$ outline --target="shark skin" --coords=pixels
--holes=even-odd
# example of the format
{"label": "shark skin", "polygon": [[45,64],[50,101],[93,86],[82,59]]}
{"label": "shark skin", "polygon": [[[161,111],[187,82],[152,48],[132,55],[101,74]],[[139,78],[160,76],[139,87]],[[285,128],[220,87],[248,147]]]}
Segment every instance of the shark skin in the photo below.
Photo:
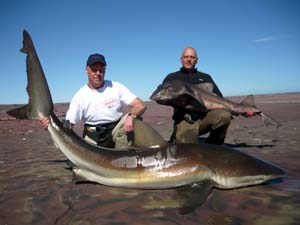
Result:
{"label": "shark skin", "polygon": [[217,96],[212,93],[212,88],[209,83],[205,83],[200,85],[193,85],[183,81],[177,80],[172,80],[164,84],[160,84],[150,97],[151,100],[155,101],[159,104],[172,106],[175,107],[181,107],[186,109],[195,113],[201,113],[206,112],[217,109],[223,109],[227,111],[236,116],[241,115],[246,115],[247,113],[251,113],[254,115],[260,115],[265,125],[273,125],[279,127],[281,124],[268,115],[264,113],[254,105],[254,96],[252,95],[247,96],[241,103],[236,103],[225,98]]}
{"label": "shark skin", "polygon": [[[87,180],[109,186],[138,189],[161,189],[180,188],[188,186],[198,190],[202,190],[199,198],[202,204],[213,187],[224,189],[229,189],[261,184],[273,179],[281,178],[285,176],[285,171],[279,167],[269,162],[257,158],[238,150],[222,146],[206,144],[172,144],[167,142],[157,147],[134,147],[126,149],[114,149],[97,146],[87,142],[76,134],[67,123],[62,123],[53,112],[53,105],[51,96],[46,79],[36,53],[30,36],[28,32],[24,31],[23,52],[27,54],[27,66],[28,86],[27,90],[29,97],[29,103],[24,107],[11,110],[6,113],[20,119],[38,119],[43,116],[49,116],[50,120],[48,130],[55,144],[72,163],[72,169],[74,173]],[[186,212],[190,212],[188,208]],[[144,132],[140,130],[138,132]]]}

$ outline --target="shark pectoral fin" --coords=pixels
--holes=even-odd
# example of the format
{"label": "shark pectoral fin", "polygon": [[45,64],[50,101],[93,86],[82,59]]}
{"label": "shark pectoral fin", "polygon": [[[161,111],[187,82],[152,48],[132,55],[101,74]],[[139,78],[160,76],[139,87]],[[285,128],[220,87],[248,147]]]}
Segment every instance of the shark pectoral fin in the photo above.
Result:
{"label": "shark pectoral fin", "polygon": [[179,195],[178,201],[180,206],[179,211],[180,214],[187,214],[193,211],[197,208],[201,206],[206,200],[212,189],[213,185],[211,181],[202,181],[204,182],[195,183],[191,185],[186,186],[179,188],[177,188],[177,192]]}
{"label": "shark pectoral fin", "polygon": [[85,178],[77,176],[75,173],[72,173],[72,183],[75,184],[83,184],[92,183],[96,183],[91,181],[85,179]]}
{"label": "shark pectoral fin", "polygon": [[263,122],[265,125],[266,126],[273,125],[277,127],[277,128],[281,126],[281,123],[280,123],[268,115],[265,114],[265,113],[261,113],[259,114],[262,118]]}
{"label": "shark pectoral fin", "polygon": [[185,108],[188,109],[192,110],[197,112],[197,111],[201,112],[206,111],[205,103],[204,102],[201,98],[197,98],[197,99],[192,96],[190,96],[189,101],[188,99],[187,104]]}
{"label": "shark pectoral fin", "polygon": [[71,162],[70,160],[66,160],[66,167],[65,165],[64,169],[69,170],[73,171],[72,172],[72,183],[76,184],[80,184],[85,183],[90,181],[87,180],[83,177],[77,174],[76,171],[77,170],[76,165]]}
{"label": "shark pectoral fin", "polygon": [[73,164],[69,159],[67,162],[67,166],[69,166],[64,168],[67,169],[72,170],[73,174],[72,172],[72,183],[77,184],[96,183],[93,181],[88,180],[85,176],[82,175],[82,173],[81,169],[77,168],[75,164]]}

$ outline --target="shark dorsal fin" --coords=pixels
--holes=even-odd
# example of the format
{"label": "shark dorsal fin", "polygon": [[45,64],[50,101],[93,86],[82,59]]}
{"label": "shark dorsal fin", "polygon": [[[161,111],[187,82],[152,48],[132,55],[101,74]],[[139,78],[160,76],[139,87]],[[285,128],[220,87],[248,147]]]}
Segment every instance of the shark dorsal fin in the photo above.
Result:
{"label": "shark dorsal fin", "polygon": [[255,106],[254,101],[254,96],[252,95],[248,95],[240,104],[248,105],[253,106]]}

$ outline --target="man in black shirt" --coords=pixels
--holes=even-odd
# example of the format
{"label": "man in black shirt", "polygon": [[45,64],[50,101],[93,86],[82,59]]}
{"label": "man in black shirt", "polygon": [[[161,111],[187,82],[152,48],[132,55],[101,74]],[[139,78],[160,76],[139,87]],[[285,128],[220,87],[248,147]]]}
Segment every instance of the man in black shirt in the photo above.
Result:
{"label": "man in black shirt", "polygon": [[[209,133],[209,136],[205,140],[206,143],[216,144],[220,145],[224,143],[226,133],[231,121],[231,114],[225,110],[219,109],[210,111],[206,113],[198,113],[196,114],[185,109],[178,107],[174,109],[174,112],[172,118],[174,121],[174,129],[171,138],[171,142],[182,143],[198,143],[199,136]],[[181,58],[182,68],[178,71],[167,75],[162,84],[164,84],[171,80],[181,80],[190,83],[194,85],[209,84],[212,88],[211,92],[217,96],[224,97],[210,75],[200,72],[195,67],[198,60],[196,49],[189,47],[184,49]]]}

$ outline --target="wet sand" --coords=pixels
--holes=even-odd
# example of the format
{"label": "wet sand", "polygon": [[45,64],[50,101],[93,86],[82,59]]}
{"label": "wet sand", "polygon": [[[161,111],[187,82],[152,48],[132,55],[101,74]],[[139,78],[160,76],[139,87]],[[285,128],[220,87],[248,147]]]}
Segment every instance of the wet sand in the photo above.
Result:
{"label": "wet sand", "polygon": [[[66,169],[65,156],[53,146],[49,133],[41,128],[37,121],[26,121],[16,120],[8,116],[5,112],[17,105],[0,105],[0,224],[14,225],[19,224],[74,224],[129,225],[152,224],[165,225],[178,224],[191,225],[195,224],[212,225],[236,224],[265,225],[290,225],[299,224],[300,218],[300,111],[300,93],[288,93],[286,94],[262,95],[255,96],[257,106],[282,124],[279,128],[265,127],[259,117],[247,118],[239,117],[233,121],[230,126],[226,140],[227,145],[278,165],[287,171],[288,175],[285,179],[267,184],[230,190],[222,190],[214,189],[205,203],[189,214],[181,215],[178,210],[178,201],[175,190],[153,191],[141,191],[109,187],[93,183],[85,183],[75,184],[72,172]],[[144,116],[144,120],[160,132],[164,138],[168,139],[172,129],[171,115],[173,110],[169,107],[159,105],[153,102],[147,102],[148,108]],[[67,104],[55,104],[55,111],[57,115],[63,116],[68,106]],[[238,102],[243,97],[232,97],[231,99]],[[75,129],[81,133],[81,126]]]}

